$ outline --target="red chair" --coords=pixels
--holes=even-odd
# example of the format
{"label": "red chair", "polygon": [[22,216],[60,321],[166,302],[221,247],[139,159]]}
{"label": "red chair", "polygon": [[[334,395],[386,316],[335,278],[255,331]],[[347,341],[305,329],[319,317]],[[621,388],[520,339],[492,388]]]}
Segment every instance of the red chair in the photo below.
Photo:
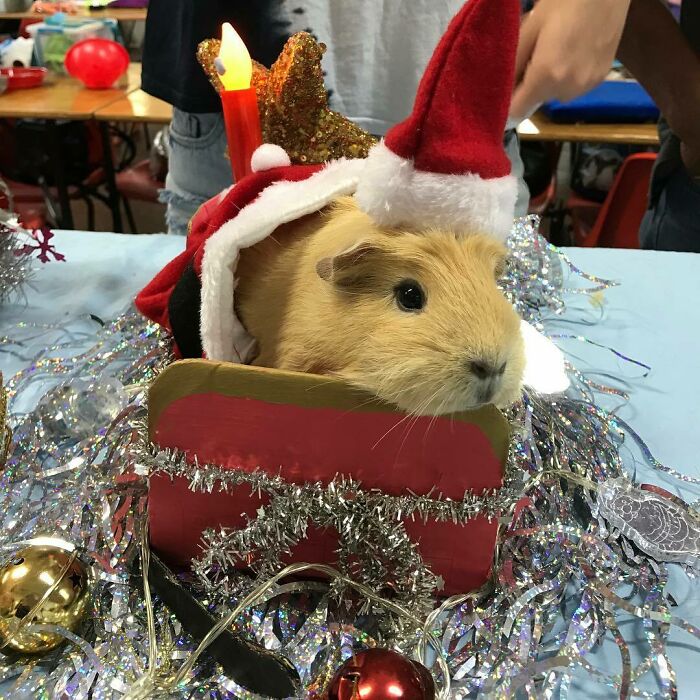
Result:
{"label": "red chair", "polygon": [[[545,150],[547,164],[550,175],[549,181],[544,189],[536,195],[531,197],[529,202],[528,213],[537,215],[543,217],[547,216],[550,209],[555,203],[558,190],[557,169],[561,153],[561,145],[556,143],[540,144]],[[521,153],[525,153],[525,147],[523,144]]]}
{"label": "red chair", "polygon": [[594,226],[602,207],[602,203],[597,201],[588,199],[572,192],[567,199],[564,206],[566,213],[570,216],[572,231],[572,245],[579,246],[586,246],[585,242],[588,238]]}
{"label": "red chair", "polygon": [[656,153],[638,153],[628,157],[622,165],[589,234],[577,243],[585,247],[639,248],[639,228],[648,205],[648,193],[652,170],[656,157]]}
{"label": "red chair", "polygon": [[20,224],[26,229],[31,230],[40,229],[47,225],[49,221],[47,208],[44,202],[24,201],[15,201],[12,181],[7,182],[7,178],[3,177],[0,180],[0,209],[9,210],[15,212]]}

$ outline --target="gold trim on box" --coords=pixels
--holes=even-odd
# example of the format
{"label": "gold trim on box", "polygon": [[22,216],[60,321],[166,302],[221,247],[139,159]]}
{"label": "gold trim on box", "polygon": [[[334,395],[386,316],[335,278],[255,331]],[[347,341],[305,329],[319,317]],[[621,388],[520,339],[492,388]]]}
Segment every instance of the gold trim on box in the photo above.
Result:
{"label": "gold trim on box", "polygon": [[[173,363],[157,377],[149,389],[148,406],[149,434],[153,441],[161,413],[171,404],[188,396],[207,393],[214,393],[235,397],[256,399],[270,403],[295,405],[304,408],[334,408],[348,411],[404,414],[393,407],[332,377],[235,364],[193,359]],[[486,406],[477,410],[457,413],[450,416],[454,420],[470,423],[480,428],[487,437],[497,458],[504,465],[508,455],[509,441],[509,425],[501,412],[493,406]]]}

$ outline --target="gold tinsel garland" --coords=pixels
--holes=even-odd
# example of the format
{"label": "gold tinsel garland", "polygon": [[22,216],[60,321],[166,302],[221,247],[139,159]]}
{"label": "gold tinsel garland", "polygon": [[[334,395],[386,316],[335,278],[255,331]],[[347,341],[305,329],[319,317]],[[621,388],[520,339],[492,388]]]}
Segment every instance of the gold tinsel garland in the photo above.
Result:
{"label": "gold tinsel garland", "polygon": [[8,420],[7,411],[7,394],[3,384],[3,376],[0,371],[0,469],[4,468],[9,451],[12,435]]}
{"label": "gold tinsel garland", "polygon": [[[341,157],[365,158],[376,139],[347,118],[329,108],[327,91],[324,83],[321,61],[326,48],[306,32],[300,32],[289,39],[278,59],[269,70],[254,61],[252,85],[256,88],[261,121],[263,141],[281,146],[287,153],[293,163],[321,163]],[[214,64],[220,49],[220,40],[207,39],[198,46],[198,59],[216,90],[222,92],[223,86]]]}

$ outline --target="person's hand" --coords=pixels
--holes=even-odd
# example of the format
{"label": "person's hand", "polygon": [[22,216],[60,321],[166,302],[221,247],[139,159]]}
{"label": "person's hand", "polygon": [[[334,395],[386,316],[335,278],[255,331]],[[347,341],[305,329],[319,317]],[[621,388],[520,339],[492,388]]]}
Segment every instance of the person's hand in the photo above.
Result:
{"label": "person's hand", "polygon": [[516,66],[516,85],[512,100],[510,114],[512,120],[519,120],[528,116],[543,102],[551,99],[570,100],[586,92],[602,81],[611,69],[624,26],[630,0],[539,0],[532,11],[524,17],[521,27]]}

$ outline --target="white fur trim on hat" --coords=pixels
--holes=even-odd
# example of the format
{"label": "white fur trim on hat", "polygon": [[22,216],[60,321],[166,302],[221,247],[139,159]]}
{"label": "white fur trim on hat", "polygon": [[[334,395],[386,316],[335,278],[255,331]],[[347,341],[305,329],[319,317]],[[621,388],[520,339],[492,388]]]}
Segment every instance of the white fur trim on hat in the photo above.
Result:
{"label": "white fur trim on hat", "polygon": [[355,196],[360,208],[373,218],[376,223],[385,226],[408,226],[422,229],[436,227],[490,234],[503,241],[508,235],[512,227],[517,196],[517,179],[511,175],[505,177],[486,179],[474,174],[440,174],[416,170],[412,162],[395,154],[382,141],[373,147],[367,159]]}
{"label": "white fur trim on hat", "polygon": [[331,163],[305,180],[276,182],[262,191],[256,199],[246,206],[232,219],[226,223],[207,240],[202,260],[201,281],[201,334],[204,353],[209,360],[245,362],[250,359],[255,343],[234,312],[235,271],[240,251],[261,241],[283,224],[320,210],[337,197],[352,194],[355,190],[364,161],[340,159]]}
{"label": "white fur trim on hat", "polygon": [[251,159],[251,168],[253,172],[260,172],[279,167],[283,167],[291,165],[291,161],[289,155],[285,152],[283,148],[276,144],[264,143],[257,148],[254,152]]}

